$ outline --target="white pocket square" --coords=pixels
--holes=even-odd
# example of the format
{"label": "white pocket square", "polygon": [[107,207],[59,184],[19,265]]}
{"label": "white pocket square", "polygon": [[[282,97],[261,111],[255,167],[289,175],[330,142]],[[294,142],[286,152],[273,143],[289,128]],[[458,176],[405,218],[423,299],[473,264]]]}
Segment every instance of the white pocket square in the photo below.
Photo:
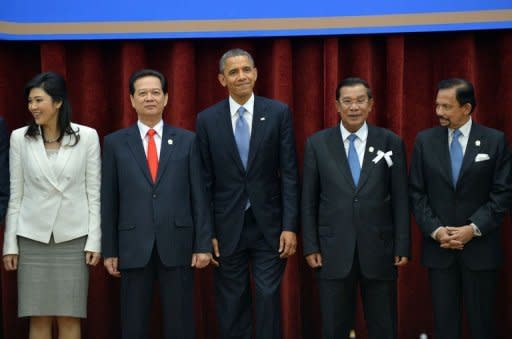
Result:
{"label": "white pocket square", "polygon": [[478,154],[477,154],[475,158],[475,162],[479,162],[489,160],[490,158],[488,154],[484,153],[480,153]]}

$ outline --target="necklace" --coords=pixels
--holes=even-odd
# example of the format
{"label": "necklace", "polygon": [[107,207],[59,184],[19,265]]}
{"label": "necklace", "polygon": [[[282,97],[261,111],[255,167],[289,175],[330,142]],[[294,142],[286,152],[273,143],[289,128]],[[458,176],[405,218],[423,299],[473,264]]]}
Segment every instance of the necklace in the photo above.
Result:
{"label": "necklace", "polygon": [[53,139],[47,139],[43,138],[43,142],[46,144],[49,144],[57,142],[59,140],[60,136],[57,137]]}

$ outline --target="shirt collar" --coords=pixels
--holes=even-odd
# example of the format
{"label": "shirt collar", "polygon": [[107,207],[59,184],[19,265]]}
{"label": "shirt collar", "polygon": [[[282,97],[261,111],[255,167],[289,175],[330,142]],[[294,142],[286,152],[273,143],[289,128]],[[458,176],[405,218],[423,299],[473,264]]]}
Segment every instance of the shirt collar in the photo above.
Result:
{"label": "shirt collar", "polygon": [[[468,137],[471,129],[472,123],[472,119],[470,118],[466,123],[458,128],[461,133],[463,137]],[[449,128],[449,135],[453,135],[454,129]]]}
{"label": "shirt collar", "polygon": [[359,130],[353,133],[349,132],[343,125],[340,121],[340,128],[343,142],[344,141],[346,141],[349,135],[354,134],[356,134],[358,138],[362,141],[366,141],[368,134],[368,126],[366,122],[364,122],[364,123]]}
{"label": "shirt collar", "polygon": [[[146,136],[148,131],[151,127],[148,126],[143,123],[139,120],[138,119],[137,123],[141,136],[141,137],[143,140]],[[162,138],[163,130],[163,120],[160,120],[156,125],[152,127],[156,132],[157,135],[161,138]]]}
{"label": "shirt collar", "polygon": [[234,119],[236,114],[237,114],[238,109],[242,106],[246,109],[246,114],[248,114],[248,117],[252,117],[252,115],[254,111],[254,104],[255,98],[253,93],[247,102],[243,105],[241,105],[234,100],[230,95],[229,100],[229,104],[230,108],[231,118]]}

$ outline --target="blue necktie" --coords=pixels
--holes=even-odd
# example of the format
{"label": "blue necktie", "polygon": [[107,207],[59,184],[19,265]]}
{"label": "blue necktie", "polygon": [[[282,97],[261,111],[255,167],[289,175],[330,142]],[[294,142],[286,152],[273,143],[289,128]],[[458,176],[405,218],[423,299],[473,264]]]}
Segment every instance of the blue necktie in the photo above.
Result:
{"label": "blue necktie", "polygon": [[460,130],[456,129],[453,132],[452,140],[450,146],[450,153],[452,173],[453,184],[455,188],[458,179],[462,163],[463,158],[463,154],[462,147],[458,139],[461,134]]}
{"label": "blue necktie", "polygon": [[349,142],[348,159],[349,165],[352,175],[355,186],[357,187],[361,169],[360,167],[359,158],[354,145],[354,142],[357,137],[358,136],[354,134],[350,134],[348,137],[350,144]]}
{"label": "blue necktie", "polygon": [[236,120],[235,133],[235,139],[241,160],[244,168],[247,168],[247,164],[249,149],[249,139],[250,141],[249,127],[246,121],[243,116],[246,111],[242,105],[237,111],[238,115],[238,119]]}

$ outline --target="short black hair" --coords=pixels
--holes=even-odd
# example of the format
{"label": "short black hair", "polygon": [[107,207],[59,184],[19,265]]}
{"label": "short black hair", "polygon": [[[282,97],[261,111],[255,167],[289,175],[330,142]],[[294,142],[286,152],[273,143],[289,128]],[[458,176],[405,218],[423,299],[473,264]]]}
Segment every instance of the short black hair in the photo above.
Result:
{"label": "short black hair", "polygon": [[233,57],[243,56],[247,57],[250,63],[252,63],[252,66],[255,67],[255,63],[253,58],[251,54],[248,52],[244,50],[239,48],[237,48],[229,50],[222,55],[219,61],[219,74],[223,74],[227,59]]}
{"label": "short black hair", "polygon": [[155,70],[151,69],[143,69],[135,72],[130,76],[129,83],[129,90],[131,95],[133,96],[135,91],[134,84],[137,80],[144,77],[151,76],[157,77],[160,81],[161,82],[162,90],[164,94],[167,94],[168,90],[167,89],[167,81],[164,75],[161,73]]}
{"label": "short black hair", "polygon": [[336,100],[339,100],[340,96],[340,91],[342,87],[353,87],[359,85],[363,85],[366,89],[368,98],[372,100],[372,92],[368,83],[368,82],[358,77],[348,77],[344,79],[338,84],[336,91]]}
{"label": "short black hair", "polygon": [[473,111],[476,106],[476,100],[474,92],[474,88],[472,84],[468,81],[464,79],[460,78],[452,78],[448,79],[442,80],[438,83],[437,90],[456,88],[456,99],[460,106],[462,106],[468,103],[471,105],[470,115]]}

